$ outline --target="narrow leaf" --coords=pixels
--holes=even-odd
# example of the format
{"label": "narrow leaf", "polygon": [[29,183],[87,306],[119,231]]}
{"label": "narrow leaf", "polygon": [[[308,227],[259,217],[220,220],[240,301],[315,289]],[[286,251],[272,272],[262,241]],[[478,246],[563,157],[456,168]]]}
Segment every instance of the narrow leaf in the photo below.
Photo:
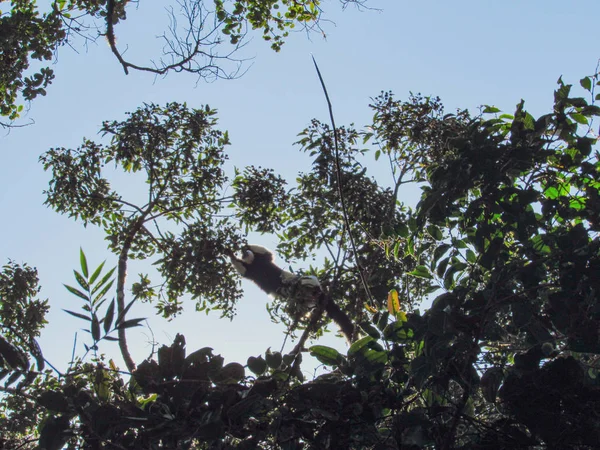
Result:
{"label": "narrow leaf", "polygon": [[143,318],[135,318],[137,319],[133,319],[127,320],[117,324],[116,327],[118,329],[125,329],[140,326],[143,321],[147,319]]}
{"label": "narrow leaf", "polygon": [[94,286],[92,290],[92,294],[93,294],[97,291],[111,278],[114,273],[116,268],[112,268],[107,274],[105,274],[103,278]]}
{"label": "narrow leaf", "polygon": [[94,311],[98,311],[103,304],[104,304],[107,299],[108,298],[104,298],[99,302],[97,304],[95,299],[94,302]]}
{"label": "narrow leaf", "polygon": [[93,302],[94,303],[102,299],[111,288],[113,286],[114,282],[114,280],[111,280],[109,284],[107,285],[94,297]]}
{"label": "narrow leaf", "polygon": [[65,312],[73,316],[87,321],[91,321],[90,317],[84,315],[79,313],[74,312],[69,310],[63,309]]}
{"label": "narrow leaf", "polygon": [[134,299],[127,305],[121,313],[120,312],[115,323],[115,324],[118,329],[119,324],[124,321],[124,319],[129,310],[135,301],[135,299]]}
{"label": "narrow leaf", "polygon": [[85,294],[75,288],[65,284],[62,285],[70,292],[74,295],[79,297],[83,299],[83,300],[90,301],[89,297]]}
{"label": "narrow leaf", "polygon": [[113,319],[114,319],[115,305],[115,300],[113,299],[109,305],[106,312],[104,319],[103,325],[105,334],[107,334],[111,328]]}
{"label": "narrow leaf", "polygon": [[86,280],[80,273],[75,270],[73,270],[74,275],[77,282],[85,291],[89,290],[89,285]]}
{"label": "narrow leaf", "polygon": [[436,262],[451,248],[451,245],[447,244],[440,244],[434,251],[433,257],[433,261]]}
{"label": "narrow leaf", "polygon": [[92,315],[91,331],[92,337],[94,341],[95,342],[99,341],[101,336],[100,335],[100,324],[97,316],[94,312]]}
{"label": "narrow leaf", "polygon": [[93,285],[97,278],[100,274],[104,266],[105,262],[102,262],[95,270],[89,280],[90,285]]}
{"label": "narrow leaf", "polygon": [[87,280],[88,276],[88,267],[86,257],[84,252],[82,248],[80,246],[80,264],[82,271],[83,275]]}

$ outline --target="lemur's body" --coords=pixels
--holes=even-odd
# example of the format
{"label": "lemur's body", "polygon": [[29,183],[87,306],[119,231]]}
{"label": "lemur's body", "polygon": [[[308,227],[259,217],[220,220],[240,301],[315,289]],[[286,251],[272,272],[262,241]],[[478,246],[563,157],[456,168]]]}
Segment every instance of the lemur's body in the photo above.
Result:
{"label": "lemur's body", "polygon": [[[240,260],[231,253],[230,257],[234,267],[242,276],[251,280],[260,288],[268,294],[288,302],[293,302],[297,313],[307,313],[316,306],[324,294],[317,278],[313,276],[295,275],[288,271],[282,269],[273,262],[273,253],[264,247],[253,245],[249,245]],[[354,334],[354,327],[347,315],[329,298],[325,305],[325,310],[329,317],[336,322],[349,342]]]}

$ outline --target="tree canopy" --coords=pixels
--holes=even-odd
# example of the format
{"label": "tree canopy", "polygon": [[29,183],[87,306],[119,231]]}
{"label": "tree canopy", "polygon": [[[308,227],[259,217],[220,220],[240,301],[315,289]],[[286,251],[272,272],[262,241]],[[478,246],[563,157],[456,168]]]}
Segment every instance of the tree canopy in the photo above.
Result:
{"label": "tree canopy", "polygon": [[[250,167],[233,175],[234,194],[223,195],[226,133],[218,130],[214,111],[207,107],[193,110],[182,104],[144,105],[121,121],[108,121],[101,125],[107,144],[87,140],[77,149],[53,148],[40,158],[51,177],[46,202],[57,211],[104,229],[110,247],[120,261],[115,269],[89,268],[83,251],[75,285],[66,288],[85,302],[80,311],[67,311],[89,323],[91,360],[76,360],[65,374],[45,367],[36,339],[48,303],[37,300],[36,274],[31,268],[8,264],[2,273],[3,331],[1,351],[7,392],[2,401],[4,442],[25,446],[39,432],[39,447],[56,450],[66,443],[79,448],[478,448],[594,448],[600,437],[596,413],[599,404],[598,369],[600,307],[597,297],[600,263],[597,232],[600,222],[598,159],[591,123],[600,109],[587,99],[570,95],[573,87],[559,80],[552,111],[535,119],[520,102],[512,115],[487,106],[476,116],[465,110],[446,114],[438,98],[415,96],[404,102],[385,92],[373,100],[374,123],[363,132],[346,126],[335,130],[316,120],[300,134],[299,145],[314,158],[311,170],[300,174],[293,189],[269,169]],[[332,371],[308,382],[300,370],[306,337],[321,333],[322,317],[303,325],[293,321],[281,300],[273,301],[272,315],[303,331],[298,348],[286,355],[270,350],[243,363],[227,363],[210,348],[187,350],[182,334],[146,361],[134,362],[127,354],[126,330],[141,321],[126,316],[133,301],[154,300],[163,316],[177,315],[184,292],[198,300],[197,307],[232,314],[242,291],[226,258],[228,249],[242,247],[245,229],[278,234],[281,254],[287,259],[303,259],[324,248],[328,256],[311,272],[362,331],[345,354],[317,344],[306,349]],[[126,173],[143,173],[148,189],[146,204],[137,205],[112,189],[102,170],[110,162]],[[157,292],[143,275],[129,294],[124,291],[127,260],[155,258],[164,281]],[[394,169],[393,185],[385,187],[368,175],[362,159],[371,154],[376,158],[388,158]],[[119,340],[128,369],[125,373],[100,354],[103,339]],[[407,208],[397,197],[401,184],[420,182],[423,196],[415,209]],[[580,84],[593,100],[598,75],[581,79]],[[436,296],[430,309],[420,313],[418,306],[431,294]],[[347,219],[341,212],[339,191],[347,204]],[[355,251],[349,243],[348,232],[361,244]],[[378,144],[374,153],[362,148],[371,140]],[[368,290],[360,282],[359,270],[366,277]],[[38,362],[31,368],[28,355]]]}
{"label": "tree canopy", "polygon": [[[559,78],[550,111],[535,118],[522,99],[510,113],[491,106],[446,112],[440,98],[416,95],[401,101],[388,91],[372,99],[373,121],[365,128],[329,125],[315,119],[298,136],[297,146],[311,158],[311,165],[290,181],[270,168],[252,166],[232,170],[227,166],[229,134],[220,128],[215,108],[178,103],[144,104],[122,117],[99,124],[99,134],[75,148],[54,147],[39,157],[49,177],[45,205],[71,219],[102,230],[112,259],[93,267],[82,249],[73,281],[60,280],[80,307],[63,311],[81,320],[86,330],[85,354],[77,354],[63,371],[44,358],[44,342],[38,342],[51,303],[41,297],[37,269],[8,260],[0,274],[0,448],[21,449],[410,449],[594,449],[600,441],[600,195],[598,133],[599,72],[573,86]],[[130,353],[127,332],[145,321],[129,313],[137,302],[151,302],[162,317],[175,320],[191,300],[197,311],[211,311],[231,319],[244,292],[228,257],[244,248],[251,233],[270,234],[278,239],[277,253],[301,274],[318,277],[323,293],[309,315],[281,296],[269,301],[271,319],[284,323],[296,346],[287,352],[268,349],[243,361],[225,363],[217,342],[201,348],[188,348],[183,333],[137,362]],[[0,30],[10,38],[0,56],[0,75],[5,92],[0,113],[11,121],[19,117],[19,102],[43,95],[54,74],[47,67],[27,76],[30,59],[48,60],[59,45],[90,29],[87,20],[99,19],[113,53],[125,70],[149,68],[125,60],[115,40],[115,26],[125,21],[127,1],[56,1],[45,14],[31,1],[11,1],[11,11],[0,16]],[[190,22],[192,44],[177,40],[166,55],[181,59],[152,67],[158,73],[187,70],[204,77],[214,61],[203,49],[206,17],[235,49],[249,28],[257,28],[277,51],[293,25],[318,26],[319,1],[216,1],[208,13],[203,2],[183,0],[180,5]],[[316,341],[328,326],[327,302],[334,302],[358,330],[344,353]],[[128,266],[134,259],[152,262],[158,272],[128,280]],[[327,367],[323,375],[307,381],[301,367],[311,357]],[[135,195],[111,182],[115,175],[126,180],[143,180],[144,193]],[[410,183],[421,187],[421,198],[414,208],[402,201],[402,189]],[[384,159],[391,169],[391,179],[370,176],[370,164]],[[104,344],[117,341],[125,366],[120,368]],[[222,40],[209,34],[209,48]]]}

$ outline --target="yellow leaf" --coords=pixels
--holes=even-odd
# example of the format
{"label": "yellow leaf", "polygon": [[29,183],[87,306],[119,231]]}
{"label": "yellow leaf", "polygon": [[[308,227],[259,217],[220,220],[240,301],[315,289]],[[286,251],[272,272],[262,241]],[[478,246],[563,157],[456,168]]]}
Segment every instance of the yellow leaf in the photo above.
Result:
{"label": "yellow leaf", "polygon": [[388,297],[388,305],[387,303],[389,313],[395,316],[398,311],[400,311],[400,305],[398,293],[395,289],[394,289],[389,292]]}
{"label": "yellow leaf", "polygon": [[364,305],[366,310],[373,314],[377,313],[378,311],[377,309],[373,307],[366,303]]}

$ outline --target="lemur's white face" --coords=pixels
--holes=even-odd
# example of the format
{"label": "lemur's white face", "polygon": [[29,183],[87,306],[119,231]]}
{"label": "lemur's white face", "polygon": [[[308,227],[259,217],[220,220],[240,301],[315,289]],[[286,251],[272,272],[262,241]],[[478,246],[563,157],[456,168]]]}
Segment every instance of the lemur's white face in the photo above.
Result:
{"label": "lemur's white face", "polygon": [[253,263],[255,257],[253,251],[249,250],[246,250],[244,253],[243,258],[242,256],[241,261],[245,264],[249,265]]}
{"label": "lemur's white face", "polygon": [[248,247],[247,247],[249,251],[256,255],[270,255],[274,254],[268,249],[262,246],[256,245],[248,245]]}

